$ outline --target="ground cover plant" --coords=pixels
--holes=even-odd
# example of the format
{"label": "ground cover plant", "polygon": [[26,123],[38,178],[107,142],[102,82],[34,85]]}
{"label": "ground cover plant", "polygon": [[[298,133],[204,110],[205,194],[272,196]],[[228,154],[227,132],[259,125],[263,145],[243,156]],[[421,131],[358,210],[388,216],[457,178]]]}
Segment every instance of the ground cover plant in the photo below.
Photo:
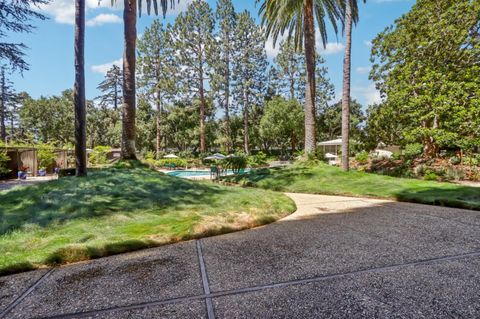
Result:
{"label": "ground cover plant", "polygon": [[294,211],[295,204],[285,195],[263,190],[252,190],[235,187],[227,187],[207,182],[200,182],[171,177],[138,165],[133,168],[119,166],[115,168],[92,170],[87,178],[68,177],[47,183],[0,192],[0,275],[47,265],[73,262],[194,238],[248,228],[274,221]]}

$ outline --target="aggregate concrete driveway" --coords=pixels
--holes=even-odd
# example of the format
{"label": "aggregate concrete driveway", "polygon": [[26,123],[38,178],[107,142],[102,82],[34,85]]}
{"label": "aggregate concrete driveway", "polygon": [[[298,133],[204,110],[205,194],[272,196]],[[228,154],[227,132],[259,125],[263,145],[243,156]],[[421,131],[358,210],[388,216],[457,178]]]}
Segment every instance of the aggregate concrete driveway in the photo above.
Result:
{"label": "aggregate concrete driveway", "polygon": [[0,318],[394,318],[480,318],[480,212],[377,200],[313,195],[289,194],[297,203],[297,212],[281,221],[261,228],[146,250],[48,270],[41,270],[0,278]]}

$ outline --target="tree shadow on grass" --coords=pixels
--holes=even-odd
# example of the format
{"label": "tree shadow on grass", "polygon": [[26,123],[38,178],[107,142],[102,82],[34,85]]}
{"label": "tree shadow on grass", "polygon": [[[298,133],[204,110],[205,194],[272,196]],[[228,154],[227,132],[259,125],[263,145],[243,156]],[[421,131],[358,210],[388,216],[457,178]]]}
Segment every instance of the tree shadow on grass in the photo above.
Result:
{"label": "tree shadow on grass", "polygon": [[158,213],[180,209],[195,205],[220,205],[221,195],[226,189],[217,185],[204,183],[198,183],[183,179],[172,177],[147,169],[118,169],[112,168],[93,172],[86,178],[79,178],[69,177],[47,183],[14,189],[0,193],[0,235],[4,234],[23,227],[47,226],[51,224],[60,223],[76,219],[106,216],[117,213],[132,213],[140,210]]}
{"label": "tree shadow on grass", "polygon": [[405,189],[395,194],[397,200],[402,201],[441,206],[476,210],[480,210],[480,188],[469,187],[465,186],[459,186],[455,185],[455,187],[450,189],[434,188],[419,190],[414,189],[410,190]]}

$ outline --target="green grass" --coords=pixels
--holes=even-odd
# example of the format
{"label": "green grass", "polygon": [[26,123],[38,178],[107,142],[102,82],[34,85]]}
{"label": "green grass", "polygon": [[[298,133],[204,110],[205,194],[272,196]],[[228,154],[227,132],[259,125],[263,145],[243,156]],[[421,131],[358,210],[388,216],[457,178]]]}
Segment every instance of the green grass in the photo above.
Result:
{"label": "green grass", "polygon": [[213,235],[253,227],[274,221],[294,211],[296,206],[287,196],[269,191],[245,189],[238,187],[227,187],[207,182],[196,182],[164,175],[136,164],[134,168],[111,168],[90,172],[87,178],[68,177],[56,181],[0,192],[0,274],[6,274],[35,268],[46,265],[73,262],[194,238]]}
{"label": "green grass", "polygon": [[279,191],[301,193],[354,196],[393,199],[403,201],[427,204],[480,210],[480,188],[470,187],[453,184],[419,180],[398,178],[356,171],[344,172],[341,169],[323,164],[313,166],[303,165],[295,165],[289,168],[263,169],[235,177],[229,177],[225,180],[246,186],[250,186]]}

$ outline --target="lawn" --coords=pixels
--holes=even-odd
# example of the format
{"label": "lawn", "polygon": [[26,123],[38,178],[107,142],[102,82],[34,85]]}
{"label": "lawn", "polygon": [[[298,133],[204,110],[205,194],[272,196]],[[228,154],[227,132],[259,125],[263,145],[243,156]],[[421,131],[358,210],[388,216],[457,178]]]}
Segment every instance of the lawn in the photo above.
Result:
{"label": "lawn", "polygon": [[393,199],[403,201],[480,210],[480,188],[463,186],[450,183],[444,183],[411,179],[398,178],[356,171],[344,172],[339,168],[322,164],[311,166],[298,164],[288,168],[261,169],[241,176],[225,178],[227,182],[233,182],[246,186],[250,186],[279,191],[288,192],[321,194],[354,196]]}
{"label": "lawn", "polygon": [[134,168],[111,168],[90,172],[87,178],[68,177],[59,180],[27,187],[22,187],[0,192],[0,275],[36,268],[41,266],[79,261],[184,240],[228,232],[253,227],[274,221],[295,211],[295,204],[285,195],[263,190],[254,190],[237,187],[227,187],[207,182],[196,182],[169,176],[138,166]]}

